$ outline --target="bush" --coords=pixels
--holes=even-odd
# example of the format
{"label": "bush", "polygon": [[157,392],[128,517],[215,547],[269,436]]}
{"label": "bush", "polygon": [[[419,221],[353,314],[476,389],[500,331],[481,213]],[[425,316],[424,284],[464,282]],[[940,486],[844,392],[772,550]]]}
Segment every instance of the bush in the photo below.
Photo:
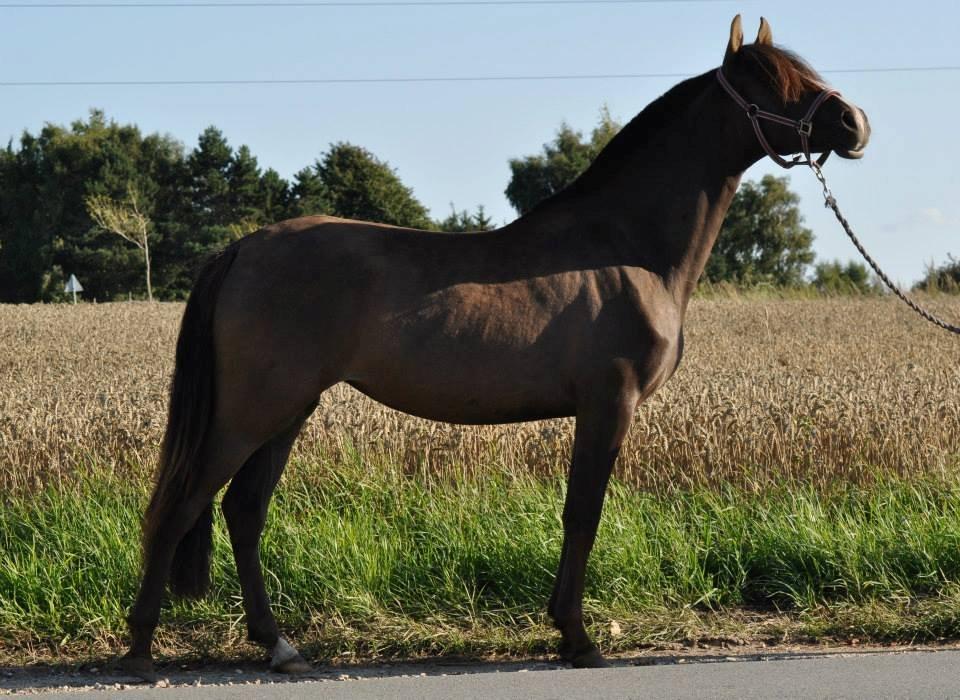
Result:
{"label": "bush", "polygon": [[960,261],[948,253],[948,261],[939,266],[929,265],[923,279],[913,286],[915,290],[923,290],[929,292],[944,292],[954,294],[960,293]]}

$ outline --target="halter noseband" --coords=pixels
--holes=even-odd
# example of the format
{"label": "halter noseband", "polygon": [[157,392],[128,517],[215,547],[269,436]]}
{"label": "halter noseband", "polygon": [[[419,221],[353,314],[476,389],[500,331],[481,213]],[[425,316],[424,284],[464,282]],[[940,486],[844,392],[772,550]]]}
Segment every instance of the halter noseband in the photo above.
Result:
{"label": "halter noseband", "polygon": [[[826,150],[815,162],[811,155],[809,141],[813,126],[812,121],[814,114],[828,98],[840,95],[839,91],[832,89],[825,89],[814,101],[803,118],[796,120],[762,110],[755,103],[748,103],[727,80],[722,69],[718,68],[716,73],[719,83],[734,100],[746,113],[751,122],[759,142],[768,155],[780,166],[788,169],[798,165],[812,165],[823,166],[830,154],[830,150]],[[796,129],[800,137],[802,151],[807,160],[802,160],[799,155],[789,161],[780,156],[770,145],[764,135],[759,122],[760,118]]]}

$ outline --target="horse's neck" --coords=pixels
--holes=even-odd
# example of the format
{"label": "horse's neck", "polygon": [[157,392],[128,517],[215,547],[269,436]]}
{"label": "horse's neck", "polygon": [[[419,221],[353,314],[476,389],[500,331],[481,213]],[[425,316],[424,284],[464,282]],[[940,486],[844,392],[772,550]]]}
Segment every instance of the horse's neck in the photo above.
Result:
{"label": "horse's neck", "polygon": [[[673,129],[669,129],[634,155],[608,181],[597,185],[576,201],[564,203],[564,219],[574,226],[578,220],[600,221],[605,243],[619,251],[622,265],[643,267],[663,278],[666,287],[684,311],[706,264],[743,172],[751,161],[738,144],[742,143],[738,125],[722,119],[688,119]],[[581,217],[569,210],[582,205]]]}
{"label": "horse's neck", "polygon": [[704,270],[740,181],[740,174],[718,178],[711,178],[701,183],[698,189],[690,190],[686,213],[676,212],[673,220],[660,220],[651,222],[649,244],[659,246],[668,253],[664,256],[665,268],[657,272],[663,276],[669,290],[684,311]]}

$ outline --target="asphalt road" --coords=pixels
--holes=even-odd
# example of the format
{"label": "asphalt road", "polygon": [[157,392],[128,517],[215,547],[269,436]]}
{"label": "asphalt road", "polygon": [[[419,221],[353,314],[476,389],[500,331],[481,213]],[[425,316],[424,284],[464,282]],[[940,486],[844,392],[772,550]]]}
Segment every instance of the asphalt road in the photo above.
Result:
{"label": "asphalt road", "polygon": [[631,698],[708,698],[712,700],[764,698],[908,698],[915,699],[960,697],[960,651],[865,653],[824,656],[785,656],[774,659],[691,663],[646,666],[626,665],[600,670],[570,670],[490,671],[480,664],[470,672],[454,675],[411,676],[346,680],[325,680],[237,685],[204,685],[200,687],[144,687],[41,694],[45,698],[116,697],[126,700],[234,699],[295,700],[314,697],[335,700],[405,699],[444,700],[455,698],[540,700],[550,698],[597,700]]}

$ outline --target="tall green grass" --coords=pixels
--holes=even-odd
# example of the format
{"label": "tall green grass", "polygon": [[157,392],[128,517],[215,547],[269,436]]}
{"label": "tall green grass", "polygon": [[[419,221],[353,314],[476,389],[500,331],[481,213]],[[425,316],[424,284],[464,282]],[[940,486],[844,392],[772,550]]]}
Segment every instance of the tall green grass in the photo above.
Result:
{"label": "tall green grass", "polygon": [[[588,573],[587,612],[604,647],[625,648],[649,641],[682,641],[711,628],[744,635],[743,614],[781,612],[803,633],[907,639],[953,636],[960,628],[960,481],[881,479],[867,488],[840,487],[827,494],[799,484],[755,492],[733,488],[653,495],[613,483]],[[543,613],[560,554],[563,482],[493,470],[486,475],[413,476],[391,466],[317,461],[293,464],[273,502],[261,553],[280,624],[315,653],[531,652],[544,650],[555,641]],[[9,655],[26,646],[101,651],[118,648],[125,633],[124,614],[134,595],[139,564],[139,522],[147,487],[93,469],[88,479],[14,497],[0,505],[0,643]],[[222,522],[216,524],[213,592],[205,601],[165,608],[161,639],[173,653],[232,645],[243,635],[239,589]],[[619,635],[610,634],[609,620],[618,620]]]}

